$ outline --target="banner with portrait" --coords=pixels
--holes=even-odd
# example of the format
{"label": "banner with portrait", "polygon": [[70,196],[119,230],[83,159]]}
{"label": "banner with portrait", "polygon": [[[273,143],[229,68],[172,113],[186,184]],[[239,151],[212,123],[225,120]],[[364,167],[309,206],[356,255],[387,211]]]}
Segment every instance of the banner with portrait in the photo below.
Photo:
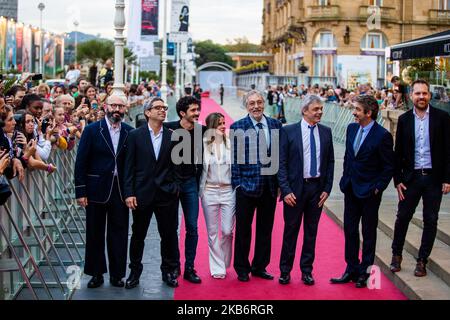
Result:
{"label": "banner with portrait", "polygon": [[36,72],[34,73],[40,72],[40,48],[41,44],[42,32],[39,30],[33,30],[33,34],[32,39],[33,39],[32,50],[31,60],[33,68],[32,72]]}
{"label": "banner with portrait", "polygon": [[32,31],[30,27],[26,26],[23,29],[23,34],[22,55],[22,68],[23,72],[32,72],[32,61],[31,57],[32,47]]}
{"label": "banner with portrait", "polygon": [[45,74],[50,74],[54,75],[55,73],[55,41],[53,37],[48,33],[45,33],[44,38],[44,57],[43,62],[44,60],[44,66]]}
{"label": "banner with portrait", "polygon": [[23,49],[23,31],[24,29],[22,24],[17,24],[16,27],[16,59],[17,69],[19,72],[23,72],[23,55],[22,57]]}
{"label": "banner with portrait", "polygon": [[62,38],[58,36],[59,37],[55,37],[55,70],[56,72],[60,71],[63,67],[64,58],[63,55],[63,50],[64,42]]}
{"label": "banner with portrait", "polygon": [[158,32],[159,11],[158,0],[141,0],[141,39],[144,41],[159,41]]}
{"label": "banner with portrait", "polygon": [[5,70],[6,66],[6,45],[7,27],[7,21],[4,17],[0,17],[0,68]]}
{"label": "banner with portrait", "polygon": [[10,21],[7,26],[6,48],[6,70],[8,70],[17,69],[16,60],[16,26],[14,22]]}
{"label": "banner with portrait", "polygon": [[171,26],[170,41],[175,42],[186,42],[189,38],[189,10],[190,12],[189,4],[189,0],[173,0],[172,5]]}

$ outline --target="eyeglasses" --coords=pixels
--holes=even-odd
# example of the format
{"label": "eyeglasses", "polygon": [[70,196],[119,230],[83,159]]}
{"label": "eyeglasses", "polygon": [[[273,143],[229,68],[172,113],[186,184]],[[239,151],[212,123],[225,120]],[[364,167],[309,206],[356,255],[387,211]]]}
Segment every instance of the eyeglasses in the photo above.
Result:
{"label": "eyeglasses", "polygon": [[122,109],[126,107],[125,105],[121,104],[110,104],[109,106],[113,109]]}
{"label": "eyeglasses", "polygon": [[156,106],[151,108],[152,109],[154,109],[158,111],[167,111],[168,109],[168,107],[166,106]]}
{"label": "eyeglasses", "polygon": [[250,104],[248,105],[252,107],[257,105],[260,106],[264,105],[264,101],[263,100],[259,100],[257,101],[251,101],[247,104]]}

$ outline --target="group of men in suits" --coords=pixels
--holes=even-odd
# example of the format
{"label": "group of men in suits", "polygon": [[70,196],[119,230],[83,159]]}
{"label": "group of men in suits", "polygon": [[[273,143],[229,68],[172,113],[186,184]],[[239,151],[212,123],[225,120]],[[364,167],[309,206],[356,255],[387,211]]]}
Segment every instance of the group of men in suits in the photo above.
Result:
{"label": "group of men in suits", "polygon": [[[202,282],[193,268],[197,245],[198,181],[202,151],[192,147],[191,163],[176,164],[171,157],[175,145],[171,136],[179,129],[187,130],[195,143],[195,130],[205,130],[197,122],[201,104],[191,97],[185,97],[185,109],[176,104],[181,121],[163,125],[168,107],[159,97],[146,104],[144,110],[148,125],[135,130],[121,122],[127,102],[113,96],[107,99],[107,119],[88,126],[83,134],[78,151],[75,174],[77,201],[87,210],[87,239],[85,273],[93,277],[87,287],[101,286],[106,268],[106,259],[104,254],[106,218],[110,281],[113,286],[137,287],[142,271],[142,258],[146,233],[154,211],[161,237],[162,280],[171,287],[178,286],[177,278],[180,273],[180,255],[178,245],[178,204],[181,200],[186,223],[185,264],[184,278],[193,283]],[[304,233],[300,264],[303,283],[314,286],[313,267],[317,234],[323,206],[332,189],[335,163],[331,129],[319,123],[323,113],[323,103],[319,97],[310,94],[301,101],[301,122],[282,127],[280,122],[264,115],[264,97],[255,89],[243,96],[248,115],[231,125],[232,157],[232,184],[236,197],[236,232],[234,252],[234,267],[239,281],[248,282],[251,275],[269,280],[274,278],[266,269],[270,262],[272,232],[277,199],[283,200],[284,227],[279,284],[290,284],[300,226],[303,219]],[[426,276],[426,264],[436,236],[438,214],[442,195],[450,192],[450,118],[448,114],[431,106],[429,84],[421,79],[411,84],[414,107],[399,118],[394,152],[392,134],[377,123],[379,108],[375,98],[365,95],[358,96],[354,103],[355,122],[347,127],[343,175],[339,184],[344,196],[345,272],[341,277],[329,280],[335,285],[355,281],[357,288],[365,288],[375,257],[378,215],[383,193],[393,177],[400,198],[394,235],[391,271],[397,272],[401,270],[402,251],[409,223],[421,197],[424,203],[424,233],[415,272],[416,276]],[[130,251],[130,274],[125,284],[123,280],[126,270],[128,219],[128,209],[134,210]],[[249,261],[253,219],[256,211],[256,235],[253,260]],[[360,239],[359,228],[362,224],[362,260],[359,259]],[[240,131],[254,133],[241,136],[235,133]]]}

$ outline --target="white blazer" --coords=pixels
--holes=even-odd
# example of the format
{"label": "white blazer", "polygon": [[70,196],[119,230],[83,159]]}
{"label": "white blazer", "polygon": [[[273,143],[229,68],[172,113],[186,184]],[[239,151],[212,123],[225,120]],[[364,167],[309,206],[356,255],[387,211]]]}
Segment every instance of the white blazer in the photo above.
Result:
{"label": "white blazer", "polygon": [[[203,168],[201,178],[200,177],[199,194],[200,198],[203,197],[204,190],[206,185],[209,168],[209,166],[213,159],[217,158],[216,157],[214,148],[209,148],[207,143],[207,139],[203,139],[203,147],[204,152],[203,157]],[[231,174],[231,143],[229,138],[227,136],[226,143],[226,162],[230,168],[230,176]]]}

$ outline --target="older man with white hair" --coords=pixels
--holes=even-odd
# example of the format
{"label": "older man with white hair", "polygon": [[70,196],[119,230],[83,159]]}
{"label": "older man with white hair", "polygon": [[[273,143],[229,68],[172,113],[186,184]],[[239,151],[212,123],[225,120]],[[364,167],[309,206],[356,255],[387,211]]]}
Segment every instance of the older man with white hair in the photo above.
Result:
{"label": "older man with white hair", "polygon": [[86,249],[84,273],[92,276],[87,288],[97,288],[103,284],[103,274],[107,272],[107,267],[105,255],[105,229],[107,233],[106,239],[108,251],[110,282],[112,286],[123,287],[126,270],[128,235],[129,211],[125,203],[123,187],[125,158],[128,134],[134,128],[122,122],[127,106],[127,100],[121,97],[113,95],[107,99],[105,108],[106,114],[105,119],[91,124],[84,129],[79,145],[75,168],[75,177],[76,197],[79,205],[86,208]]}

